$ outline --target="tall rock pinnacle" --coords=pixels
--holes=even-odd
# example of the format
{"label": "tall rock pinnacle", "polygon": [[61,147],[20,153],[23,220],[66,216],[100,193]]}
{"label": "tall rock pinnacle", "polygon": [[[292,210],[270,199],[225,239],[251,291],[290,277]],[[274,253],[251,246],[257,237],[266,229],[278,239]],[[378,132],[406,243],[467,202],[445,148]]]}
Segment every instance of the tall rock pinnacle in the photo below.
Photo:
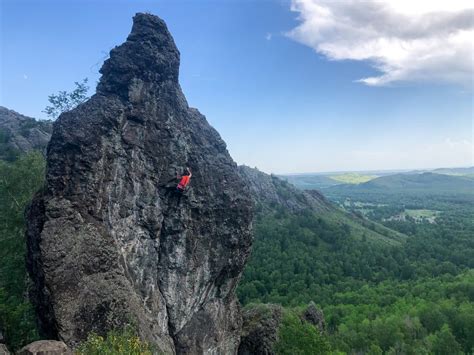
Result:
{"label": "tall rock pinnacle", "polygon": [[[194,354],[234,354],[238,348],[241,317],[235,290],[251,246],[252,203],[249,192],[219,135],[196,109],[189,108],[178,83],[179,53],[163,20],[148,14],[137,14],[126,42],[112,50],[101,70],[102,76],[93,98],[71,111],[62,114],[54,125],[52,138],[48,147],[46,188],[35,197],[28,211],[28,267],[35,286],[32,294],[44,336],[59,338],[74,347],[92,331],[103,333],[131,322],[135,324],[141,336],[155,344],[163,353]],[[181,197],[175,193],[173,177],[188,165],[193,173],[189,190]]]}

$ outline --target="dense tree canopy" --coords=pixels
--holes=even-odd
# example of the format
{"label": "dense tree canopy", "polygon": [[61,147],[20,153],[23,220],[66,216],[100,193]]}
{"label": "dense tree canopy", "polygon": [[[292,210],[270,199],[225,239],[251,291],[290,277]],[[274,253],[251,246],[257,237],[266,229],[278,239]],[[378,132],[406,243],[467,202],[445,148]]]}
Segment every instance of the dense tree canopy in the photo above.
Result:
{"label": "dense tree canopy", "polygon": [[27,296],[27,287],[28,279],[26,274],[25,259],[26,246],[24,236],[24,210],[36,191],[42,186],[44,178],[45,161],[41,153],[34,152],[24,156],[12,163],[0,162],[0,293],[0,326],[4,331],[7,340],[12,349],[16,349],[22,345],[37,339],[38,335],[36,329],[32,307]]}
{"label": "dense tree canopy", "polygon": [[[361,231],[339,223],[324,214],[311,212],[295,214],[277,209],[272,212],[262,209],[255,223],[255,239],[253,253],[238,291],[243,304],[259,302],[279,303],[289,307],[296,307],[314,300],[324,309],[328,328],[328,336],[333,352],[379,354],[447,354],[446,349],[451,349],[449,353],[472,353],[474,346],[474,260],[472,256],[474,248],[474,207],[466,203],[464,198],[451,197],[435,198],[416,196],[412,198],[395,195],[385,196],[383,205],[377,206],[382,200],[372,202],[371,218],[407,235],[406,240],[400,244],[388,245],[369,242]],[[408,218],[402,221],[387,220],[383,219],[407,206],[414,209],[429,208],[439,211],[435,223]]]}

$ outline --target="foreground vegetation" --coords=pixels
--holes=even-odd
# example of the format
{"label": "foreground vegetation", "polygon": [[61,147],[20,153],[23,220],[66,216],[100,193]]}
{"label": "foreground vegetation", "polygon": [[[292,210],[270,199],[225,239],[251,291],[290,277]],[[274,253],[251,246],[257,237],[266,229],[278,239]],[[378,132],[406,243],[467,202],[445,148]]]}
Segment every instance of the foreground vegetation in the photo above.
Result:
{"label": "foreground vegetation", "polygon": [[45,161],[41,153],[34,152],[10,163],[0,161],[0,292],[0,327],[5,332],[5,336],[11,349],[17,349],[23,345],[38,339],[38,335],[35,325],[33,310],[27,296],[27,287],[28,281],[25,264],[26,247],[24,238],[25,230],[24,212],[25,208],[32,198],[34,193],[42,186],[44,178]]}
{"label": "foreground vegetation", "polygon": [[132,326],[129,326],[124,329],[111,331],[104,337],[94,333],[88,335],[88,339],[77,348],[76,355],[114,355],[118,354],[131,355],[149,355],[156,354],[156,351],[152,353],[152,349],[147,342],[141,340]]}

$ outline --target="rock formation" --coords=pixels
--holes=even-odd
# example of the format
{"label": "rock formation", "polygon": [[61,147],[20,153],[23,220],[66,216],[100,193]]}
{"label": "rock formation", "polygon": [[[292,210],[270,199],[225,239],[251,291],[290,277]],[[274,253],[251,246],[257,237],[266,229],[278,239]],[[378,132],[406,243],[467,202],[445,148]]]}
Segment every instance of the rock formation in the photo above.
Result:
{"label": "rock formation", "polygon": [[325,329],[325,319],[324,314],[322,309],[319,309],[313,301],[311,301],[308,306],[305,310],[302,315],[302,320],[306,321],[317,327],[317,329],[321,332],[319,333],[324,333]]}
{"label": "rock formation", "polygon": [[[44,336],[63,340],[73,347],[92,331],[102,334],[127,323],[135,324],[141,336],[156,345],[164,353],[193,354],[232,354],[237,352],[242,321],[235,290],[251,247],[252,201],[248,190],[219,135],[196,109],[189,108],[178,82],[180,55],[164,22],[154,15],[137,14],[127,41],[112,50],[101,70],[102,75],[95,95],[72,111],[63,113],[54,124],[53,134],[48,147],[46,186],[35,198],[28,211],[28,268],[35,285],[32,295]],[[176,195],[174,178],[186,165],[192,169],[191,186],[183,196]]]}
{"label": "rock formation", "polygon": [[[279,333],[281,328],[284,323],[284,311],[281,306],[272,304],[258,304],[247,306],[243,313],[243,324],[241,341],[237,355],[274,355],[277,353],[275,348],[279,339]],[[299,316],[302,323],[308,323],[312,325],[322,334],[325,332],[325,321],[323,312],[311,301],[303,312]]]}
{"label": "rock formation", "polygon": [[61,341],[47,340],[39,340],[41,341],[36,341],[27,345],[17,352],[17,355],[46,355],[44,354],[51,355],[73,355],[73,352],[69,349],[65,343]]}
{"label": "rock formation", "polygon": [[279,206],[291,212],[299,212],[307,210],[311,210],[320,212],[333,210],[334,206],[320,193],[316,191],[305,191],[297,189],[295,186],[280,178],[274,175],[269,175],[260,171],[255,168],[244,166],[239,166],[239,172],[243,178],[250,187],[257,206],[264,209],[269,207],[272,208]]}
{"label": "rock formation", "polygon": [[282,317],[282,307],[277,305],[267,304],[262,304],[249,308],[243,312],[243,324],[241,344],[240,345],[238,355],[252,355],[256,354],[261,355],[275,355],[274,346],[278,339],[278,333]]}
{"label": "rock formation", "polygon": [[7,160],[13,160],[19,154],[28,152],[34,150],[39,150],[45,152],[46,148],[51,136],[52,126],[52,121],[38,121],[33,118],[25,116],[1,106],[0,107],[0,159]]}

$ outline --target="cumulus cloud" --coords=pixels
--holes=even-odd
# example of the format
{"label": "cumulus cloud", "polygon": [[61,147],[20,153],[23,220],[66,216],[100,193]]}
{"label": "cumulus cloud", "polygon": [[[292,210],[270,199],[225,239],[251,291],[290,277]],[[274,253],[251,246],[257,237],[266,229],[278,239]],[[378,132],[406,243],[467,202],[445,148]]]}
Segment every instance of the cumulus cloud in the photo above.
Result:
{"label": "cumulus cloud", "polygon": [[341,1],[329,0],[292,0],[291,10],[299,13],[300,24],[287,34],[291,38],[314,49],[331,60],[349,60],[368,61],[381,73],[377,76],[362,78],[359,81],[368,85],[379,86],[397,82],[415,82],[424,81],[453,83],[471,87],[473,82],[474,28],[474,1],[468,0],[348,0]]}

